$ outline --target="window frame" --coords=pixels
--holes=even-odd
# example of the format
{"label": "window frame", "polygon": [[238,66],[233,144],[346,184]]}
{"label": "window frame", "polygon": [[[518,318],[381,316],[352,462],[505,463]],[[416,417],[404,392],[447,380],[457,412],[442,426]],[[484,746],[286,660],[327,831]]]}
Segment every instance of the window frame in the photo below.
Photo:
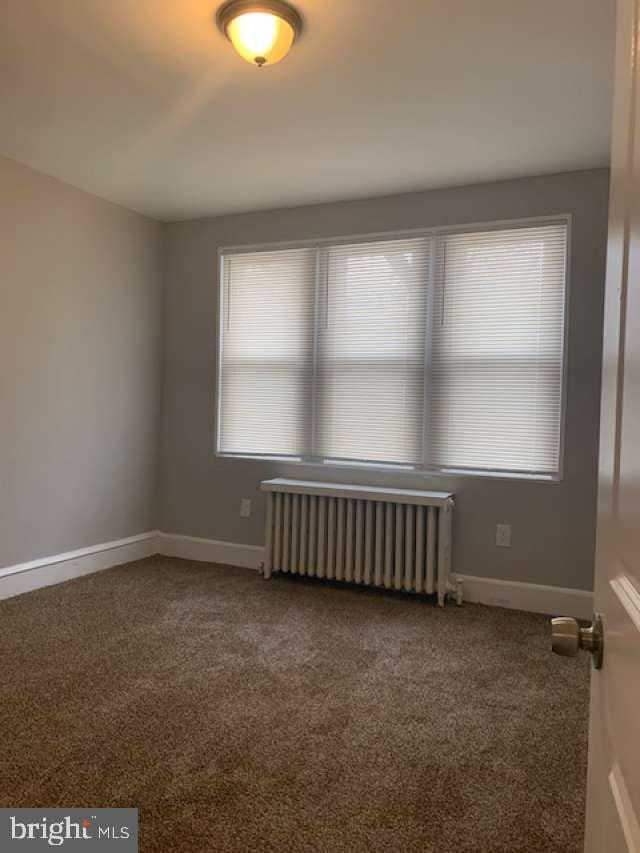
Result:
{"label": "window frame", "polygon": [[[569,339],[572,280],[572,235],[573,213],[561,213],[529,217],[505,219],[421,228],[362,233],[318,238],[225,246],[219,246],[217,250],[216,287],[216,357],[214,407],[214,456],[220,458],[270,462],[301,467],[318,467],[330,470],[361,470],[375,472],[407,473],[427,477],[466,478],[554,483],[562,482],[565,475],[565,441],[568,388]],[[555,473],[510,470],[472,469],[391,463],[363,460],[344,460],[320,457],[221,451],[220,447],[221,393],[223,338],[223,321],[225,309],[225,256],[255,252],[305,248],[321,250],[328,247],[370,242],[424,237],[434,239],[441,235],[463,233],[470,231],[497,231],[530,226],[564,224],[567,230],[565,265],[565,279],[562,372],[558,469]],[[425,337],[424,405],[426,414],[430,373],[431,337],[428,333]],[[430,265],[427,305],[428,317],[427,330],[430,326],[432,306],[434,268]],[[424,416],[423,450],[427,448],[427,420]],[[316,292],[319,284],[316,276]]]}

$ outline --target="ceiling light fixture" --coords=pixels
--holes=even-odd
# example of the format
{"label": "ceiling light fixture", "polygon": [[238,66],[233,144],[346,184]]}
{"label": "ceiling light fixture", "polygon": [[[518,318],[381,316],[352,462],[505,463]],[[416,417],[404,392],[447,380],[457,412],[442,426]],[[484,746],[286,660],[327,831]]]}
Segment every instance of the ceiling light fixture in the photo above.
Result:
{"label": "ceiling light fixture", "polygon": [[281,0],[230,0],[218,9],[216,18],[219,29],[231,42],[236,50],[246,61],[259,67],[274,64],[286,56],[302,29],[302,20],[300,14],[291,6]]}

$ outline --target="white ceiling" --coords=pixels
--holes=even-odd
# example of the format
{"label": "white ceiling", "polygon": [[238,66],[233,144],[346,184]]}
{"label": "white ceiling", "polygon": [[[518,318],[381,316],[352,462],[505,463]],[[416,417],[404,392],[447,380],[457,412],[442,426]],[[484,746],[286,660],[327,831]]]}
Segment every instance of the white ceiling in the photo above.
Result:
{"label": "white ceiling", "polygon": [[0,153],[128,207],[167,220],[366,196],[607,165],[609,150],[615,0],[297,0],[307,28],[284,62],[259,70],[241,60],[213,25],[216,0],[2,0],[0,18]]}

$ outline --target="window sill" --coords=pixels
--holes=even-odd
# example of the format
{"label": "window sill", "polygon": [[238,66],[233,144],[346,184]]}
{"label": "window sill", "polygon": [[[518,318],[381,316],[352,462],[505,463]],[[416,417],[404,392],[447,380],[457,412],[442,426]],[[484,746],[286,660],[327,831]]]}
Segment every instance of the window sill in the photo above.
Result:
{"label": "window sill", "polygon": [[411,474],[426,478],[439,477],[451,479],[486,479],[512,482],[517,481],[558,484],[563,479],[561,474],[544,474],[449,468],[437,469],[424,469],[402,464],[333,461],[319,461],[273,455],[260,455],[214,452],[217,458],[233,460],[268,462],[300,468],[325,469],[329,471],[341,470],[368,471],[376,473],[390,472]]}

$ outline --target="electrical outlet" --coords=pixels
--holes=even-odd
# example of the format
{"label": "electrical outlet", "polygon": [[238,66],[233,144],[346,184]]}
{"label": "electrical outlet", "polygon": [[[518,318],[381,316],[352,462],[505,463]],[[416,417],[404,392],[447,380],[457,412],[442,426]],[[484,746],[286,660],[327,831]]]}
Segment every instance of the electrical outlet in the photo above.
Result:
{"label": "electrical outlet", "polygon": [[496,524],[496,545],[500,547],[511,547],[511,525],[507,524]]}
{"label": "electrical outlet", "polygon": [[251,499],[246,498],[242,498],[240,502],[240,517],[245,518],[249,518],[251,514]]}

